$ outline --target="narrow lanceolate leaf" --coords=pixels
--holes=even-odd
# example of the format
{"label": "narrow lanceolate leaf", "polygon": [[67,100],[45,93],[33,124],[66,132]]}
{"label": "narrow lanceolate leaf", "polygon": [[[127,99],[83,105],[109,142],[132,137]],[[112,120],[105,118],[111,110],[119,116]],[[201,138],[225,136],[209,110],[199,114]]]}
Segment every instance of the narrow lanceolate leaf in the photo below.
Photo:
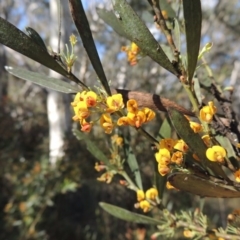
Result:
{"label": "narrow lanceolate leaf", "polygon": [[86,134],[76,129],[73,129],[73,134],[75,135],[77,139],[85,142],[87,146],[88,151],[98,160],[103,162],[107,165],[109,165],[109,160],[106,156],[92,140],[90,140]]}
{"label": "narrow lanceolate leaf", "polygon": [[191,83],[197,63],[200,45],[201,33],[202,12],[201,9],[201,1],[199,0],[183,0],[184,21],[185,23],[186,40],[187,44],[187,65],[188,79]]}
{"label": "narrow lanceolate leaf", "polygon": [[193,174],[182,173],[178,172],[179,173],[174,173],[168,176],[168,181],[176,188],[180,190],[188,192],[192,194],[197,195],[204,197],[223,198],[239,198],[240,196],[240,192],[236,191],[234,187],[223,184],[220,184],[216,182],[214,182],[206,178],[202,178]]}
{"label": "narrow lanceolate leaf", "polygon": [[160,220],[154,219],[150,217],[145,216],[140,214],[134,213],[119,207],[115,206],[114,205],[102,202],[99,203],[99,204],[105,211],[114,216],[123,220],[130,222],[145,224],[158,225],[162,224],[164,223]]}
{"label": "narrow lanceolate leaf", "polygon": [[138,187],[138,188],[143,190],[142,181],[140,172],[138,163],[132,148],[129,143],[129,139],[124,138],[124,146],[125,154],[127,157],[127,162],[135,178],[135,181]]}
{"label": "narrow lanceolate leaf", "polygon": [[34,60],[66,77],[69,75],[66,70],[63,69],[48,53],[45,49],[40,46],[23,32],[7,21],[0,17],[0,43]]}
{"label": "narrow lanceolate leaf", "polygon": [[86,51],[95,71],[105,90],[110,96],[112,94],[111,93],[109,85],[102,66],[96,47],[93,38],[85,12],[82,5],[81,0],[69,0],[69,4],[72,17],[83,43],[83,45]]}
{"label": "narrow lanceolate leaf", "polygon": [[121,17],[118,14],[113,12],[114,11],[109,11],[105,9],[103,9],[97,8],[97,12],[100,18],[107,24],[112,27],[115,32],[121,36],[126,38],[128,39],[130,38],[124,30],[122,26],[118,20],[118,17]]}
{"label": "narrow lanceolate leaf", "polygon": [[115,12],[118,16],[118,20],[122,27],[122,28],[132,42],[135,42],[139,47],[143,53],[147,55],[160,65],[177,76],[178,74],[176,70],[164,52],[159,44],[155,39],[146,26],[125,0],[112,0],[113,6]]}
{"label": "narrow lanceolate leaf", "polygon": [[48,77],[42,74],[34,72],[19,68],[15,68],[7,66],[4,68],[10,73],[15,76],[25,80],[30,81],[43,87],[45,87],[59,92],[68,93],[75,93],[79,91],[81,90],[77,87],[79,86],[74,86],[67,82],[65,82],[62,80],[50,77]]}
{"label": "narrow lanceolate leaf", "polygon": [[184,115],[180,113],[175,110],[169,110],[169,115],[175,129],[180,136],[185,142],[188,145],[192,152],[197,154],[197,156],[201,159],[200,163],[208,172],[211,175],[229,180],[228,179],[226,175],[218,163],[209,161],[206,157],[206,152],[207,148],[203,141],[198,133],[194,133],[194,132],[191,128],[189,122],[184,116]]}

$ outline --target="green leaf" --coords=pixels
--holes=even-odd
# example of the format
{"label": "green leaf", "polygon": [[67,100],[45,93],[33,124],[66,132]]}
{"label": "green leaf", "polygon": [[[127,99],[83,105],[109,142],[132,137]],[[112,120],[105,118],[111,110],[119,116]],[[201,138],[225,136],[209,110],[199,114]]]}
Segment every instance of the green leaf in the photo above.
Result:
{"label": "green leaf", "polygon": [[219,164],[218,163],[209,161],[206,157],[206,152],[207,148],[203,141],[198,133],[194,133],[194,132],[191,128],[189,122],[184,116],[184,115],[175,110],[171,109],[170,111],[169,109],[169,115],[173,125],[175,129],[179,135],[185,142],[188,145],[192,152],[197,154],[197,155],[201,160],[200,164],[207,170],[210,175],[219,177],[228,180],[227,176],[226,175]]}
{"label": "green leaf", "polygon": [[183,5],[185,28],[186,35],[187,53],[187,66],[188,78],[189,82],[191,82],[194,74],[197,63],[200,45],[201,35],[201,26],[202,18],[201,1],[199,0],[183,0]]}
{"label": "green leaf", "polygon": [[179,52],[181,52],[181,35],[179,23],[177,19],[175,17],[173,20],[174,29],[173,27],[173,36],[175,45]]}
{"label": "green leaf", "polygon": [[168,181],[176,188],[180,190],[204,197],[223,198],[239,198],[240,196],[240,192],[235,190],[234,187],[223,184],[220,184],[216,182],[211,181],[206,177],[207,178],[202,178],[193,174],[190,174],[178,172],[172,174],[168,176]]}
{"label": "green leaf", "polygon": [[53,77],[48,77],[42,74],[34,72],[19,68],[15,68],[7,66],[4,68],[10,73],[15,76],[25,80],[30,81],[43,87],[45,87],[59,92],[68,93],[76,93],[80,91],[81,90],[77,87],[79,86],[74,86],[71,84],[60,79],[52,78]]}
{"label": "green leaf", "polygon": [[164,138],[170,138],[171,136],[171,131],[172,133],[171,126],[169,120],[170,119],[166,117],[163,122],[161,126],[159,131],[159,135]]}
{"label": "green leaf", "polygon": [[122,26],[119,22],[117,17],[114,13],[113,11],[109,11],[105,9],[96,8],[98,9],[96,10],[100,18],[107,24],[112,27],[115,32],[119,35],[128,39],[130,38],[124,30]]}
{"label": "green leaf", "polygon": [[79,130],[75,129],[73,129],[73,133],[76,137],[78,140],[82,140],[86,143],[88,151],[98,160],[103,162],[107,165],[109,165],[109,160],[106,156],[92,140],[90,140],[86,134],[87,133],[80,132]]}
{"label": "green leaf", "polygon": [[47,51],[47,49],[44,42],[41,37],[38,33],[38,32],[34,30],[34,29],[30,27],[26,27],[26,30],[29,37],[36,43],[40,46]]}
{"label": "green leaf", "polygon": [[111,93],[109,85],[102,66],[92,35],[92,34],[84,9],[80,0],[70,0],[69,3],[71,14],[74,22],[82,40],[83,44],[84,47],[87,53],[93,67],[106,92],[110,95],[111,95]]}
{"label": "green leaf", "polygon": [[86,88],[88,87],[72,74],[67,72],[64,68],[57,63],[52,56],[50,56],[48,52],[42,47],[38,44],[32,39],[13,25],[7,21],[0,17],[0,43],[28,57],[37,62],[38,62],[52,70],[70,79],[79,84],[81,84],[82,87]]}
{"label": "green leaf", "polygon": [[142,181],[140,172],[138,163],[132,148],[129,143],[129,139],[125,138],[124,141],[124,147],[125,153],[127,157],[127,162],[129,166],[132,173],[134,174],[136,183],[138,187],[138,188],[143,190]]}
{"label": "green leaf", "polygon": [[166,11],[168,13],[168,17],[173,18],[177,17],[176,16],[176,14],[174,10],[169,2],[170,1],[164,0],[159,0],[159,5],[161,6],[161,10],[164,11]]}
{"label": "green leaf", "polygon": [[159,225],[164,223],[164,222],[150,217],[135,213],[129,211],[119,207],[104,202],[100,202],[99,204],[105,211],[114,216],[123,220],[130,222],[145,224]]}
{"label": "green leaf", "polygon": [[143,53],[147,55],[160,65],[177,76],[178,74],[176,70],[164,52],[159,44],[154,38],[147,27],[133,10],[129,4],[124,0],[112,0],[113,6],[115,13],[119,16],[118,21],[121,24],[122,28],[129,38],[129,40],[136,43],[139,47]]}
{"label": "green leaf", "polygon": [[198,101],[198,104],[201,105],[202,103],[202,96],[200,84],[198,78],[193,78],[194,90],[195,93]]}

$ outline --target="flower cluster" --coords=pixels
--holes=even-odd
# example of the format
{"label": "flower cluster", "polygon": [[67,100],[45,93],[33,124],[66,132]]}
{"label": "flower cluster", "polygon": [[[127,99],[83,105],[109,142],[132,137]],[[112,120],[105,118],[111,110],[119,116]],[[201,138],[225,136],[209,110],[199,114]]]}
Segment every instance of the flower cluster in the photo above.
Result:
{"label": "flower cluster", "polygon": [[156,188],[151,188],[147,190],[145,194],[143,190],[137,190],[137,198],[138,204],[136,205],[144,211],[142,212],[147,212],[151,210],[151,202],[157,203],[158,201],[158,192]]}
{"label": "flower cluster", "polygon": [[128,46],[124,46],[120,49],[123,51],[127,53],[127,57],[128,61],[132,67],[133,66],[136,65],[140,58],[141,58],[139,54],[140,52],[140,48],[133,42],[132,42],[130,47]]}
{"label": "flower cluster", "polygon": [[183,154],[187,152],[188,151],[188,147],[186,143],[181,139],[180,140],[176,140],[169,138],[165,138],[167,139],[162,139],[159,143],[159,150],[155,155],[156,160],[158,163],[158,170],[161,175],[164,176],[170,172],[171,165],[181,165],[183,161]]}
{"label": "flower cluster", "polygon": [[74,121],[79,121],[81,126],[81,130],[84,132],[90,132],[92,128],[93,122],[93,121],[89,122],[86,120],[90,117],[91,113],[93,113],[97,112],[101,113],[100,122],[100,124],[105,131],[105,133],[106,133],[110,134],[114,128],[114,124],[111,117],[110,113],[116,112],[120,110],[124,107],[123,99],[121,94],[116,94],[106,98],[106,99],[99,96],[94,92],[92,91],[84,91],[75,95],[74,101],[70,104],[74,107],[73,108],[75,114],[73,118]]}
{"label": "flower cluster", "polygon": [[137,100],[131,99],[127,101],[127,112],[128,110],[127,116],[124,116],[118,119],[117,123],[119,126],[126,125],[135,126],[133,127],[139,128],[141,125],[150,121],[155,117],[155,112],[148,108],[138,109],[138,105],[136,101]]}
{"label": "flower cluster", "polygon": [[217,110],[217,109],[213,102],[211,100],[208,104],[208,106],[204,106],[200,111],[200,116],[199,116],[202,121],[209,123],[212,121],[214,113],[215,114]]}

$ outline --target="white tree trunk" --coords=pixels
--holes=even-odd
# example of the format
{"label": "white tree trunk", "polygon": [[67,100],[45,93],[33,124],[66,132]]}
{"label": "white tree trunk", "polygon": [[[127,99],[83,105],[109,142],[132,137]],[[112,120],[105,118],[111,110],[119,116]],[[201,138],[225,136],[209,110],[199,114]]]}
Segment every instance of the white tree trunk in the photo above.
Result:
{"label": "white tree trunk", "polygon": [[[63,147],[64,143],[64,137],[67,132],[70,131],[71,125],[70,117],[70,113],[69,96],[53,91],[49,91],[47,99],[47,107],[49,126],[49,152],[50,150],[49,159],[54,166],[58,159],[62,158],[64,155]],[[58,11],[59,11],[57,1],[59,0],[50,0],[50,22],[51,26],[50,39],[50,45],[52,49],[56,52],[58,51]],[[64,42],[61,42],[61,48],[62,50],[66,43],[68,43],[72,24],[71,17],[69,13],[68,5],[68,1],[64,0],[65,1],[61,1],[62,13],[62,21],[61,38]],[[57,78],[61,78],[58,74],[50,70],[50,76]]]}

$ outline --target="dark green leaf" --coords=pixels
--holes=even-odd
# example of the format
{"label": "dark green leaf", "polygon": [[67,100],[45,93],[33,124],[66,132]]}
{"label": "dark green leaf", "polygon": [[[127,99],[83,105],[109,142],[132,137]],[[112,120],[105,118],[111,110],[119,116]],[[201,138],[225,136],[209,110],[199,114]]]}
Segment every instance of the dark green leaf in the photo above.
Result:
{"label": "dark green leaf", "polygon": [[122,28],[127,35],[131,41],[136,43],[142,51],[143,53],[147,55],[160,65],[177,76],[178,74],[174,67],[162,49],[159,44],[154,38],[147,27],[133,10],[129,4],[124,0],[112,0],[115,13],[119,16],[118,20],[122,27]]}
{"label": "dark green leaf", "polygon": [[7,21],[0,17],[0,43],[36,61],[58,73],[80,84],[84,87],[86,87],[86,85],[84,84],[72,74],[70,74],[62,67],[55,61],[53,57],[49,55],[49,54],[44,48],[40,46],[23,32]]}
{"label": "dark green leaf", "polygon": [[129,143],[129,139],[125,138],[124,141],[124,148],[127,159],[127,162],[131,170],[135,177],[136,185],[137,183],[138,188],[143,189],[141,176],[138,163],[132,148]]}
{"label": "dark green leaf", "polygon": [[78,130],[77,129],[73,129],[73,133],[76,137],[78,140],[82,140],[86,143],[88,151],[98,160],[103,162],[107,165],[109,165],[109,160],[106,156],[92,140],[90,140],[86,134],[86,133],[81,132]]}
{"label": "dark green leaf", "polygon": [[180,190],[204,197],[223,198],[239,198],[240,196],[240,192],[235,190],[232,186],[229,186],[211,181],[208,179],[199,177],[193,174],[182,173],[178,172],[179,173],[174,173],[168,176],[168,181],[176,188]]}
{"label": "dark green leaf", "polygon": [[175,45],[179,52],[181,52],[181,35],[179,23],[177,19],[175,17],[173,20],[174,29],[173,27],[173,36]]}
{"label": "dark green leaf", "polygon": [[185,25],[186,38],[187,48],[187,60],[188,80],[191,82],[194,74],[197,63],[200,45],[201,33],[202,12],[201,7],[201,1],[199,0],[183,0],[183,6]]}
{"label": "dark green leaf", "polygon": [[193,78],[194,90],[195,93],[198,101],[198,104],[201,105],[202,103],[202,96],[200,84],[198,78]]}
{"label": "dark green leaf", "polygon": [[26,30],[29,37],[36,43],[40,46],[47,51],[47,49],[44,42],[41,37],[34,29],[30,27],[26,27]]}
{"label": "dark green leaf", "polygon": [[123,220],[130,222],[145,224],[159,225],[164,223],[163,222],[159,220],[139,214],[131,212],[122,208],[106,203],[102,202],[99,203],[99,204],[105,211],[114,216]]}
{"label": "dark green leaf", "polygon": [[83,43],[83,45],[86,51],[95,71],[105,90],[110,96],[112,94],[111,93],[109,85],[102,66],[92,35],[86,15],[82,5],[82,2],[79,0],[69,0],[70,9],[73,20],[79,33]]}
{"label": "dark green leaf", "polygon": [[171,109],[173,110],[169,110],[169,115],[172,122],[177,132],[180,136],[186,143],[192,151],[192,152],[197,154],[197,156],[201,159],[201,163],[202,165],[211,175],[219,177],[226,179],[228,179],[226,175],[218,163],[209,161],[206,157],[206,152],[207,148],[203,141],[198,133],[194,133],[194,132],[191,128],[189,122],[184,116],[184,115],[175,110]]}
{"label": "dark green leaf", "polygon": [[121,36],[126,38],[128,39],[131,38],[127,35],[122,26],[119,22],[117,17],[114,13],[113,11],[109,11],[105,9],[101,9],[97,8],[97,12],[100,18],[107,24],[112,27],[115,32]]}
{"label": "dark green leaf", "polygon": [[43,87],[49,88],[56,91],[66,93],[75,93],[80,91],[81,90],[77,87],[79,86],[74,86],[67,82],[64,82],[63,80],[45,76],[45,75],[38,73],[22,69],[21,68],[5,67],[7,71],[15,76],[25,80],[30,81]]}
{"label": "dark green leaf", "polygon": [[159,135],[164,138],[170,138],[171,136],[171,132],[172,132],[170,123],[168,118],[166,117],[163,122],[161,126],[159,131]]}

